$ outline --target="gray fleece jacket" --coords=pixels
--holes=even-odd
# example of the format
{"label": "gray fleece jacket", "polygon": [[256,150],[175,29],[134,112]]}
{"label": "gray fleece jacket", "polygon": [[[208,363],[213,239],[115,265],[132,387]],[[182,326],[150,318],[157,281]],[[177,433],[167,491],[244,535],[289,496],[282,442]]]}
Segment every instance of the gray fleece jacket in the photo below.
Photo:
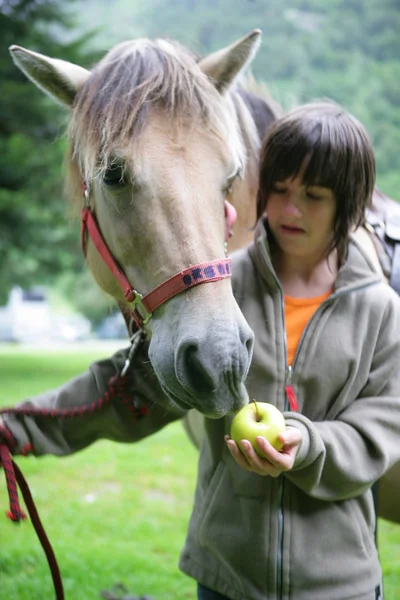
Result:
{"label": "gray fleece jacket", "polygon": [[299,412],[290,412],[285,392],[288,377],[282,291],[271,264],[264,225],[259,223],[254,245],[239,251],[234,258],[234,293],[245,317],[256,334],[254,354],[246,384],[251,398],[272,403],[284,412],[287,424],[301,429],[304,438],[293,469],[277,478],[264,477],[244,471],[233,460],[223,440],[224,434],[229,433],[231,418],[206,422],[206,435],[201,451],[197,490],[187,540],[180,561],[181,569],[209,587],[236,600],[374,600],[381,573],[374,540],[374,511],[370,487],[400,456],[400,299],[373,271],[362,251],[354,241],[350,243],[347,259],[339,272],[333,294],[320,307],[307,326],[292,364],[291,380],[299,405]]}
{"label": "gray fleece jacket", "polygon": [[[244,471],[236,464],[226,447],[223,434],[229,433],[232,416],[217,420],[206,419],[206,434],[201,451],[195,501],[187,538],[180,560],[180,569],[205,585],[235,600],[375,600],[375,587],[381,582],[381,573],[374,541],[374,512],[370,488],[400,457],[400,303],[398,297],[377,275],[356,243],[351,241],[347,259],[339,272],[333,294],[323,303],[306,328],[293,364],[291,379],[299,405],[299,412],[290,412],[284,390],[288,375],[282,293],[270,261],[264,224],[259,223],[254,244],[233,255],[233,283],[235,296],[256,337],[254,354],[247,382],[250,398],[273,403],[284,412],[287,424],[302,429],[303,439],[293,470],[276,478],[264,477]],[[49,453],[61,455],[76,452],[101,437],[126,442],[139,440],[182,416],[164,395],[148,361],[145,343],[135,357],[130,370],[131,379],[123,393],[113,397],[103,410],[75,420],[7,416],[4,420],[16,439],[15,453],[20,453],[27,449],[37,455]],[[95,363],[88,372],[58,389],[28,401],[29,406],[59,408],[88,404],[105,392],[109,378],[122,368],[127,351],[121,351],[110,360]]]}

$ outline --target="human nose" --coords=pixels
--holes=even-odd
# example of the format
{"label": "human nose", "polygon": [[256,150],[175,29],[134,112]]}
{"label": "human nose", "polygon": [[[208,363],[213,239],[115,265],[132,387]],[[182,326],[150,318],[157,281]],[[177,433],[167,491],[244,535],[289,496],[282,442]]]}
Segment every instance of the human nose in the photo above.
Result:
{"label": "human nose", "polygon": [[300,218],[302,215],[299,204],[299,200],[295,194],[288,194],[286,198],[284,203],[283,210],[284,216],[294,218]]}

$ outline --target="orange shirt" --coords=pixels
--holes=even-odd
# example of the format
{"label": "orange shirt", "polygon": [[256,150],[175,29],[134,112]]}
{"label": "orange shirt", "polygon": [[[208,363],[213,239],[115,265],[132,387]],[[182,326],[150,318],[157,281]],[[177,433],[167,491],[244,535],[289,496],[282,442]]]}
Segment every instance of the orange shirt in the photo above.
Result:
{"label": "orange shirt", "polygon": [[284,311],[286,331],[287,341],[287,353],[288,365],[292,365],[297,348],[304,330],[311,318],[322,302],[331,295],[332,290],[322,295],[311,298],[303,298],[291,297],[284,295]]}

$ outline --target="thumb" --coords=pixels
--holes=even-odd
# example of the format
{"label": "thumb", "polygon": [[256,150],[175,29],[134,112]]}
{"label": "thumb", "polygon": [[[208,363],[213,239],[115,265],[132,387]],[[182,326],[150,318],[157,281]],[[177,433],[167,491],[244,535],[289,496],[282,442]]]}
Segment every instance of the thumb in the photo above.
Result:
{"label": "thumb", "polygon": [[290,426],[286,428],[286,430],[279,434],[278,438],[284,445],[287,449],[287,447],[299,445],[302,439],[302,435],[300,430],[294,427]]}

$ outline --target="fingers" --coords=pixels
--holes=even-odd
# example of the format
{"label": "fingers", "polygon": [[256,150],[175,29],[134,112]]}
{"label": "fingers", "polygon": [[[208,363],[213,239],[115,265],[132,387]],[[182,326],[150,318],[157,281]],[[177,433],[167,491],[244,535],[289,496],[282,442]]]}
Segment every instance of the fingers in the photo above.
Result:
{"label": "fingers", "polygon": [[278,477],[282,472],[289,471],[293,466],[298,449],[302,439],[301,431],[293,427],[288,427],[284,433],[280,434],[279,439],[284,445],[281,451],[276,450],[264,437],[260,436],[256,438],[257,445],[264,455],[264,457],[259,456],[251,444],[248,440],[241,440],[239,446],[229,436],[225,436],[225,440],[227,444],[228,448],[238,465],[245,469],[266,476]]}
{"label": "fingers", "polygon": [[299,446],[302,440],[302,434],[300,430],[294,427],[288,426],[285,431],[279,434],[278,438],[284,445],[285,449],[289,447]]}
{"label": "fingers", "polygon": [[241,451],[236,443],[227,436],[225,437],[227,444],[229,450],[236,461],[241,467],[248,470],[251,465],[246,455]]}
{"label": "fingers", "polygon": [[293,465],[294,459],[292,456],[292,447],[286,448],[285,445],[281,452],[277,450],[263,437],[259,436],[256,439],[258,445],[261,450],[266,457],[266,459],[279,473],[283,471],[287,471],[291,469]]}
{"label": "fingers", "polygon": [[[238,465],[247,470],[259,474],[259,475],[277,477],[281,472],[283,470],[268,459],[260,457],[255,451],[249,440],[241,440],[239,448],[235,441],[229,438],[229,436],[225,436],[228,448]],[[278,455],[280,454],[270,446]],[[265,438],[259,438],[263,440]]]}

